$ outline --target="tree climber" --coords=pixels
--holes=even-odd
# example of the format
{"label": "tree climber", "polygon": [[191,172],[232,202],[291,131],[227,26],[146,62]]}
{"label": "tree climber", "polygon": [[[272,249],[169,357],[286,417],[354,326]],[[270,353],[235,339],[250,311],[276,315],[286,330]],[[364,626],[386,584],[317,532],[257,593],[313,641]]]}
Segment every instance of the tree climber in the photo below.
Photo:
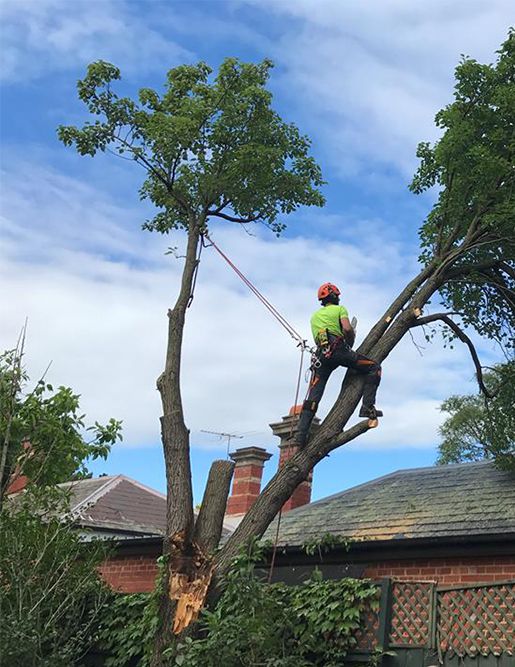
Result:
{"label": "tree climber", "polygon": [[384,414],[375,407],[376,392],[381,378],[381,365],[351,349],[355,339],[355,332],[350,322],[347,309],[339,304],[340,289],[331,283],[325,283],[318,289],[318,298],[323,306],[311,316],[311,329],[317,347],[316,360],[312,367],[312,374],[307,397],[303,404],[293,444],[303,447],[306,443],[310,426],[324,392],[328,380],[333,370],[340,366],[348,367],[365,376],[362,406],[358,416],[374,420]]}

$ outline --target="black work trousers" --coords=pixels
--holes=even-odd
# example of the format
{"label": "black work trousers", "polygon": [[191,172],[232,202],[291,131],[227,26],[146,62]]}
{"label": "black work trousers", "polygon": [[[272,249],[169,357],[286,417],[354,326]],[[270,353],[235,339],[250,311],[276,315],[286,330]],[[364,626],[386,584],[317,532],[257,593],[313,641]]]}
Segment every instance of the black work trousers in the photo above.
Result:
{"label": "black work trousers", "polygon": [[363,355],[357,353],[341,338],[337,339],[331,336],[330,340],[332,352],[328,357],[324,356],[321,350],[318,351],[317,357],[320,363],[319,367],[313,369],[307,398],[304,402],[297,429],[296,439],[301,445],[306,442],[310,426],[324,392],[328,380],[332,372],[340,366],[351,368],[358,373],[365,375],[365,383],[363,393],[363,406],[369,408],[375,405],[376,394],[381,378],[381,365]]}

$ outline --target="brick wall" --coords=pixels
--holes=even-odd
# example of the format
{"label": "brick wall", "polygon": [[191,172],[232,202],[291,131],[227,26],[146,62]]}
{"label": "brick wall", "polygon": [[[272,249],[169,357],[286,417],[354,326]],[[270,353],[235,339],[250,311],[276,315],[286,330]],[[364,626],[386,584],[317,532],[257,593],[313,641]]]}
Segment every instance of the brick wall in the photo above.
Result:
{"label": "brick wall", "polygon": [[394,560],[368,565],[362,576],[373,578],[381,578],[388,577],[399,580],[408,581],[418,581],[425,580],[436,581],[441,585],[485,583],[515,579],[515,555],[493,557],[491,556],[464,558],[436,558],[409,560]]}
{"label": "brick wall", "polygon": [[148,592],[152,590],[157,573],[156,556],[145,555],[143,556],[116,556],[103,563],[100,569],[101,574],[105,581],[115,590],[126,593],[131,593]]}
{"label": "brick wall", "polygon": [[[441,586],[478,583],[489,583],[515,579],[515,555],[494,557],[448,558],[438,558],[403,560],[391,560],[367,565],[361,576],[376,579],[387,577],[402,581],[435,581]],[[153,589],[155,578],[157,573],[156,556],[146,555],[142,556],[117,556],[105,562],[100,568],[103,578],[113,589],[126,593],[147,592]]]}

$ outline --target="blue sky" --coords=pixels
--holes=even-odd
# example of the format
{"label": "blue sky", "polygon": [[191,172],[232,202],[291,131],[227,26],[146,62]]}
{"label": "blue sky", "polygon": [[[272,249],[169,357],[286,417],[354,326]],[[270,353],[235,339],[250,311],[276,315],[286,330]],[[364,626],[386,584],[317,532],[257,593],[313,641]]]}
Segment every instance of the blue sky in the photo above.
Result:
{"label": "blue sky", "polygon": [[[54,383],[70,385],[82,395],[82,405],[91,420],[116,416],[124,421],[124,439],[107,462],[94,465],[95,472],[124,473],[163,491],[164,475],[159,439],[160,406],[154,382],[163,365],[167,309],[173,302],[180,273],[180,263],[163,253],[182,239],[157,237],[139,228],[151,211],[137,200],[141,175],[135,166],[105,154],[93,160],[79,157],[56,141],[56,125],[80,123],[86,118],[74,88],[89,62],[105,58],[122,68],[124,92],[148,86],[160,89],[167,69],[181,63],[205,60],[215,69],[226,55],[254,61],[270,57],[276,64],[271,80],[275,109],[309,135],[327,181],[325,209],[303,210],[287,218],[288,229],[280,241],[258,227],[253,238],[226,223],[213,229],[218,242],[292,323],[306,334],[318,284],[329,279],[342,287],[344,305],[359,318],[359,339],[417,268],[418,228],[431,206],[431,194],[415,198],[406,188],[416,165],[415,151],[418,141],[435,139],[434,113],[452,99],[453,69],[462,53],[490,63],[510,24],[512,0],[461,0],[414,3],[409,0],[372,0],[356,3],[339,0],[113,1],[4,0],[2,4],[1,137],[2,202],[0,264],[2,284],[0,345],[10,348],[28,316],[27,364],[34,379],[52,362],[47,378]],[[183,384],[187,421],[192,433],[192,456],[197,502],[211,461],[225,455],[224,443],[201,430],[228,431],[246,435],[238,444],[263,446],[278,453],[268,424],[286,414],[293,400],[298,359],[294,344],[215,255],[205,252],[194,304],[188,315]],[[436,456],[439,403],[451,393],[474,391],[473,371],[465,350],[424,344],[423,356],[408,339],[387,360],[378,402],[386,414],[380,428],[325,459],[315,471],[315,499],[399,468],[431,464]],[[323,417],[336,395],[341,375],[334,374],[319,412]],[[483,358],[490,363],[497,355],[489,343],[480,345]],[[269,477],[278,462],[275,455],[266,468]]]}

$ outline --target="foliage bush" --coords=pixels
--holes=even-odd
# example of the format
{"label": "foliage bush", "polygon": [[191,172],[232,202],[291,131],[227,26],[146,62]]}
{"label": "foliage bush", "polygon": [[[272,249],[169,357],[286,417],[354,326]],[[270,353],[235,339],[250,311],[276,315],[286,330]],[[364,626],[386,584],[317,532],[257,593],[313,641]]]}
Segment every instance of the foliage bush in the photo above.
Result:
{"label": "foliage bush", "polygon": [[71,524],[60,519],[62,507],[57,495],[41,491],[24,494],[0,512],[0,616],[0,660],[2,664],[20,667],[67,667],[78,664],[93,642],[104,602],[109,593],[98,574],[97,567],[107,554],[104,545],[82,542]]}
{"label": "foliage bush", "polygon": [[[303,585],[266,584],[254,573],[257,554],[245,555],[237,559],[227,579],[224,594],[213,611],[206,610],[202,613],[195,637],[188,637],[182,643],[167,650],[169,665],[188,667],[304,667],[315,665],[330,667],[339,665],[355,644],[355,632],[360,626],[366,609],[378,609],[377,588],[366,580],[345,579],[339,580],[323,580],[318,570]],[[127,595],[117,597],[103,623],[98,646],[108,654],[105,663],[106,667],[146,667],[156,620],[154,595]]]}
{"label": "foliage bush", "polygon": [[96,648],[106,656],[104,662],[105,667],[146,667],[149,663],[148,655],[151,647],[151,640],[154,634],[157,623],[157,616],[153,611],[149,594],[133,594],[123,595],[112,593],[106,605],[99,631],[99,637]]}

